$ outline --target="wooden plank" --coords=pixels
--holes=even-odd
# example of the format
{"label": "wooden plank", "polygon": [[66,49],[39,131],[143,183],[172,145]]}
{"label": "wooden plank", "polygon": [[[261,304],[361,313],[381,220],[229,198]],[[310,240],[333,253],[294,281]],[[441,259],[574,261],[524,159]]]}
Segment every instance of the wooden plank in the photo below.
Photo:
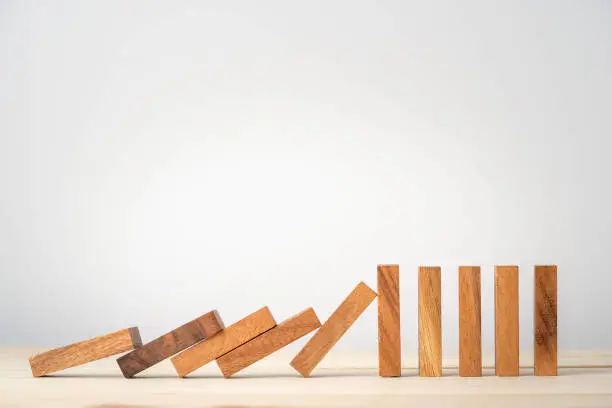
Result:
{"label": "wooden plank", "polygon": [[291,362],[290,365],[299,372],[302,376],[307,377],[352,325],[372,301],[376,298],[377,294],[364,283],[360,282],[349,295],[332,314],[329,318],[300,351]]}
{"label": "wooden plank", "polygon": [[458,273],[459,287],[459,375],[463,377],[477,377],[482,376],[482,355],[481,332],[481,272],[479,266],[461,266]]}
{"label": "wooden plank", "polygon": [[130,378],[144,370],[205,339],[211,337],[221,331],[224,327],[223,322],[215,309],[191,321],[119,358],[117,362],[123,374],[126,378]]}
{"label": "wooden plank", "polygon": [[197,369],[229,352],[259,335],[274,327],[276,323],[268,308],[264,307],[226,328],[217,334],[206,340],[195,345],[172,358],[171,361],[177,373],[180,377],[184,377]]}
{"label": "wooden plank", "polygon": [[217,363],[222,372],[225,377],[229,377],[280,349],[320,327],[321,324],[314,310],[310,308],[282,322],[275,327],[260,335],[250,341],[222,356],[217,359]]}
{"label": "wooden plank", "polygon": [[55,349],[33,356],[29,358],[32,374],[35,378],[46,375],[69,368],[81,365],[104,358],[129,351],[142,345],[138,327],[132,327],[63,347]]}
{"label": "wooden plank", "polygon": [[399,282],[399,265],[379,265],[377,269],[378,293],[378,318],[379,376],[388,377],[392,377],[401,376],[401,346],[400,323],[400,305]]}
{"label": "wooden plank", "polygon": [[441,271],[440,267],[420,267],[419,270],[419,339],[419,375],[426,377],[438,377],[442,375],[442,339],[441,316]]}
{"label": "wooden plank", "polygon": [[495,266],[495,345],[496,365],[495,370],[497,376],[519,376],[519,325],[518,266]]}
{"label": "wooden plank", "polygon": [[534,374],[537,376],[557,376],[557,292],[557,266],[552,265],[550,266],[536,266],[534,271],[535,285],[534,345]]}

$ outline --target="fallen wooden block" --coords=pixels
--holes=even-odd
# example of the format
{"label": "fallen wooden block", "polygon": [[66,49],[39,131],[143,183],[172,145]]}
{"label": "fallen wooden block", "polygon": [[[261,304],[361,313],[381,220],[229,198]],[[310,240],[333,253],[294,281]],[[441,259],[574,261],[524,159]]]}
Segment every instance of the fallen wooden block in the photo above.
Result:
{"label": "fallen wooden block", "polygon": [[557,376],[557,266],[536,266],[534,273],[535,282],[534,337],[534,374],[537,376]]}
{"label": "fallen wooden block", "polygon": [[419,287],[418,291],[419,297],[419,375],[426,377],[440,377],[442,374],[442,339],[441,316],[441,272],[440,267],[419,267]]}
{"label": "fallen wooden block", "polygon": [[307,377],[317,365],[333,347],[374,299],[378,295],[364,283],[360,282],[356,287],[334,312],[329,318],[300,351],[291,362],[290,365],[299,372],[302,376]]}
{"label": "fallen wooden block", "polygon": [[217,363],[222,372],[225,377],[229,377],[240,371],[320,327],[321,324],[314,310],[310,308],[282,322],[275,327],[256,337],[250,341],[222,356],[217,359]]}
{"label": "fallen wooden block", "polygon": [[205,314],[150,342],[119,358],[117,362],[123,374],[126,378],[130,378],[142,371],[207,338],[209,338],[223,330],[224,326],[222,321],[216,310]]}
{"label": "fallen wooden block", "polygon": [[401,346],[400,323],[400,305],[399,282],[399,265],[379,265],[377,269],[378,293],[378,316],[379,376],[388,377],[392,377],[401,376]]}
{"label": "fallen wooden block", "polygon": [[30,357],[29,360],[33,376],[38,377],[46,375],[69,368],[81,365],[104,358],[129,351],[142,345],[138,327],[132,327],[63,347],[55,349]]}
{"label": "fallen wooden block", "polygon": [[518,266],[495,266],[495,273],[495,370],[497,376],[519,376],[519,327]]}
{"label": "fallen wooden block", "polygon": [[459,375],[462,377],[477,377],[482,376],[482,356],[481,333],[481,282],[480,278],[481,272],[479,266],[461,266],[458,273],[459,287]]}
{"label": "fallen wooden block", "polygon": [[274,327],[276,323],[268,308],[265,307],[226,328],[210,338],[199,343],[172,358],[171,361],[177,373],[180,377],[184,377],[195,370],[227,353]]}

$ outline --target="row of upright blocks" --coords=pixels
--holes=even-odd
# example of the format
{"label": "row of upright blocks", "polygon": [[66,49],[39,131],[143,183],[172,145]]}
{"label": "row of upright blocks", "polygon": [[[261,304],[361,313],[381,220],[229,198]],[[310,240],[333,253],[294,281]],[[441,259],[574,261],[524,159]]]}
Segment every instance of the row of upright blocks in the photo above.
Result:
{"label": "row of upright blocks", "polygon": [[[378,329],[379,375],[383,377],[401,377],[402,366],[400,324],[400,282],[398,265],[379,265],[377,269],[378,294],[361,281],[322,326],[312,307],[278,324],[266,306],[226,328],[217,311],[209,312],[144,345],[136,327],[123,330],[32,356],[30,362],[33,375],[38,377],[113,355],[128,352],[116,360],[124,377],[130,378],[169,357],[178,375],[183,378],[206,364],[215,360],[224,376],[229,377],[311,332],[316,331],[291,362],[291,366],[303,376],[307,378],[321,361],[378,295]],[[517,266],[495,266],[495,371],[497,376],[519,376],[519,303],[518,288],[519,270]],[[418,308],[419,376],[440,377],[442,372],[441,267],[419,267],[418,280]],[[534,374],[540,376],[557,376],[557,266],[535,266],[534,271],[535,300],[534,311]],[[459,376],[469,377],[482,376],[481,307],[481,272],[479,266],[461,266],[458,271],[459,289]]]}

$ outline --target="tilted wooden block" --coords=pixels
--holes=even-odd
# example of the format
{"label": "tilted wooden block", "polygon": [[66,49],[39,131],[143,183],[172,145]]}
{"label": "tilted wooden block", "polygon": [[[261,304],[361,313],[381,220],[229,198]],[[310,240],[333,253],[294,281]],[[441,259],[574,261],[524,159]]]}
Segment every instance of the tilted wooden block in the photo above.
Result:
{"label": "tilted wooden block", "polygon": [[481,332],[481,272],[479,266],[461,266],[458,273],[459,285],[459,375],[463,377],[475,377],[482,376],[482,355]]}
{"label": "tilted wooden block", "polygon": [[400,324],[400,304],[399,281],[399,265],[379,265],[377,269],[378,293],[378,317],[379,375],[385,377],[390,377],[401,376],[401,347]]}
{"label": "tilted wooden block", "polygon": [[537,376],[557,376],[557,266],[536,266],[534,271],[535,281],[534,350],[534,374]]}
{"label": "tilted wooden block", "polygon": [[438,377],[442,375],[442,339],[441,316],[441,272],[440,267],[419,267],[419,287],[418,291],[419,297],[419,375],[426,377]]}
{"label": "tilted wooden block", "polygon": [[372,301],[376,298],[377,294],[361,281],[356,287],[334,312],[329,318],[307,343],[290,363],[292,367],[298,371],[302,376],[307,377],[317,365],[333,347],[363,312]]}
{"label": "tilted wooden block", "polygon": [[275,327],[256,337],[250,341],[222,356],[217,359],[217,363],[222,372],[225,377],[229,377],[307,334],[319,328],[321,324],[314,310],[310,308],[282,322]]}
{"label": "tilted wooden block", "polygon": [[518,266],[495,266],[495,273],[495,370],[497,376],[519,376],[519,304],[518,287],[519,273]]}
{"label": "tilted wooden block", "polygon": [[180,377],[184,377],[195,370],[227,353],[272,328],[275,327],[276,323],[268,308],[265,307],[235,323],[208,339],[195,345],[172,358],[171,361],[177,373]]}
{"label": "tilted wooden block", "polygon": [[33,376],[37,377],[47,375],[59,371],[132,350],[142,345],[140,335],[137,327],[133,327],[63,347],[55,349],[30,357],[29,360]]}
{"label": "tilted wooden block", "polygon": [[117,362],[123,374],[126,378],[130,378],[142,371],[207,338],[209,338],[221,331],[224,327],[223,322],[215,309],[154,340],[119,358]]}

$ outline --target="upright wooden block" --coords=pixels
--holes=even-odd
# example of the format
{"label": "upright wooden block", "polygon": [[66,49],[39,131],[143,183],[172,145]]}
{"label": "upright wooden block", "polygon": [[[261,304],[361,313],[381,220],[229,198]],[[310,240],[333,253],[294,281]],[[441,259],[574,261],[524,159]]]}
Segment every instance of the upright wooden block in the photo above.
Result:
{"label": "upright wooden block", "polygon": [[142,345],[140,335],[137,327],[133,327],[63,347],[55,349],[30,357],[29,360],[33,376],[36,377],[47,375],[62,370],[84,364],[131,350]]}
{"label": "upright wooden block", "polygon": [[199,343],[177,355],[171,359],[177,373],[180,377],[184,377],[197,369],[229,352],[259,335],[275,327],[276,323],[268,308],[264,307],[230,326],[208,339]]}
{"label": "upright wooden block", "polygon": [[519,327],[518,266],[495,266],[495,336],[496,376],[519,376]]}
{"label": "upright wooden block", "polygon": [[195,344],[220,332],[224,327],[223,322],[215,309],[195,319],[119,358],[117,362],[123,374],[126,378],[130,378],[142,371],[158,363]]}
{"label": "upright wooden block", "polygon": [[392,377],[401,376],[401,347],[400,324],[400,305],[399,282],[399,265],[379,265],[377,269],[378,293],[378,311],[379,371],[379,375],[385,377]]}
{"label": "upright wooden block", "polygon": [[481,274],[479,266],[461,266],[458,273],[459,285],[459,375],[463,377],[475,377],[482,376],[482,356],[481,333]]}
{"label": "upright wooden block", "polygon": [[217,363],[222,372],[225,377],[229,377],[298,339],[322,326],[314,310],[310,308],[282,322],[275,327],[260,335],[217,359]]}
{"label": "upright wooden block", "polygon": [[534,324],[535,328],[534,335],[534,374],[537,376],[557,376],[557,266],[536,266],[534,271],[535,279],[535,307]]}
{"label": "upright wooden block", "polygon": [[329,318],[307,343],[290,363],[292,367],[298,371],[302,376],[307,377],[318,364],[346,332],[374,299],[378,295],[364,283],[360,282],[356,287],[334,312]]}
{"label": "upright wooden block", "polygon": [[419,297],[418,301],[419,305],[419,375],[426,377],[438,377],[442,375],[442,339],[441,316],[441,272],[440,267],[419,267]]}

